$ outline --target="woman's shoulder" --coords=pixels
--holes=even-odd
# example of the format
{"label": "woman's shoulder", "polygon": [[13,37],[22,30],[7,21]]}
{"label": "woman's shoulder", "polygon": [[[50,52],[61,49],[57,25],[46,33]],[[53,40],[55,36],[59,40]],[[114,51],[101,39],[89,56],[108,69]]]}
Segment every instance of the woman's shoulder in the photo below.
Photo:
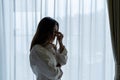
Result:
{"label": "woman's shoulder", "polygon": [[30,52],[30,54],[33,54],[41,56],[50,56],[49,52],[50,53],[45,47],[44,47],[38,44],[34,45]]}
{"label": "woman's shoulder", "polygon": [[38,45],[34,45],[30,52],[30,56],[34,58],[36,58],[36,56],[39,56],[40,59],[45,60],[51,60],[52,57],[53,59],[53,57],[49,51],[45,48],[43,46],[36,44]]}
{"label": "woman's shoulder", "polygon": [[33,46],[30,52],[42,49],[42,46],[38,44],[37,44]]}
{"label": "woman's shoulder", "polygon": [[31,56],[40,54],[41,50],[41,46],[37,44],[33,46],[30,52],[30,54]]}

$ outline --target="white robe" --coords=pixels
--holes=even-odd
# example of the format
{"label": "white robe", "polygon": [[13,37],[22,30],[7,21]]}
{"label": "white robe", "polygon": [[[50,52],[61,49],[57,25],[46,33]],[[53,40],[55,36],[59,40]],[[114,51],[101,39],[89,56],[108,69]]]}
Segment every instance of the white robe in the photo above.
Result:
{"label": "white robe", "polygon": [[43,47],[40,45],[35,45],[30,52],[30,63],[32,70],[36,76],[37,78],[37,80],[61,80],[62,75],[63,73],[61,69],[61,67],[56,67],[57,63],[59,63],[61,65],[65,65],[67,60],[67,51],[65,47],[64,49],[60,54],[59,50],[55,51],[55,49],[51,46],[53,45],[49,45],[45,47]]}

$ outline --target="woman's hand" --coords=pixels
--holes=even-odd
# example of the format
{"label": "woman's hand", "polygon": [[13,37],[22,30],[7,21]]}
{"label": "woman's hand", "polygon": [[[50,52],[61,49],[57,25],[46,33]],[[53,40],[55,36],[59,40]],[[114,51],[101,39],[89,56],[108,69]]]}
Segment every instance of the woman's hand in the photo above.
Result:
{"label": "woman's hand", "polygon": [[59,43],[62,43],[63,35],[61,32],[57,32],[57,39]]}
{"label": "woman's hand", "polygon": [[59,49],[61,53],[62,52],[64,48],[64,46],[62,42],[64,36],[63,35],[61,32],[57,32],[57,39],[59,43],[60,47]]}

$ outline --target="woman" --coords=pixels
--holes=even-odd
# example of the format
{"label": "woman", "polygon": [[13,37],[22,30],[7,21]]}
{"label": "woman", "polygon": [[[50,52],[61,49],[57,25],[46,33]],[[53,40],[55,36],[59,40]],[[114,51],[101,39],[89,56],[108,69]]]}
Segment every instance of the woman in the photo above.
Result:
{"label": "woman", "polygon": [[[61,80],[61,78],[63,74],[62,69],[61,71],[61,66],[66,64],[67,58],[67,51],[65,47],[62,42],[63,38],[63,34],[60,32],[59,31],[59,25],[57,21],[49,17],[46,17],[42,19],[38,25],[37,31],[36,32],[34,36],[31,44],[30,53],[30,63],[32,70],[36,76],[37,78],[37,80]],[[54,44],[53,43],[56,37],[59,44],[59,48],[57,48],[57,43],[56,45]]]}

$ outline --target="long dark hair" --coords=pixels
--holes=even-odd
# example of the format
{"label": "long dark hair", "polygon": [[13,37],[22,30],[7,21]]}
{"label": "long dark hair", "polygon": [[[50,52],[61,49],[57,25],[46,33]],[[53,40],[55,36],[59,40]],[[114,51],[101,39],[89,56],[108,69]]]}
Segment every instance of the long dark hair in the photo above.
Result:
{"label": "long dark hair", "polygon": [[48,41],[50,37],[51,36],[53,35],[53,31],[56,24],[57,25],[59,29],[59,25],[58,22],[54,19],[53,19],[50,17],[45,17],[42,19],[41,20],[38,25],[37,29],[32,41],[30,49],[31,50],[34,45],[38,44],[42,45],[42,44],[46,43],[47,39]]}

